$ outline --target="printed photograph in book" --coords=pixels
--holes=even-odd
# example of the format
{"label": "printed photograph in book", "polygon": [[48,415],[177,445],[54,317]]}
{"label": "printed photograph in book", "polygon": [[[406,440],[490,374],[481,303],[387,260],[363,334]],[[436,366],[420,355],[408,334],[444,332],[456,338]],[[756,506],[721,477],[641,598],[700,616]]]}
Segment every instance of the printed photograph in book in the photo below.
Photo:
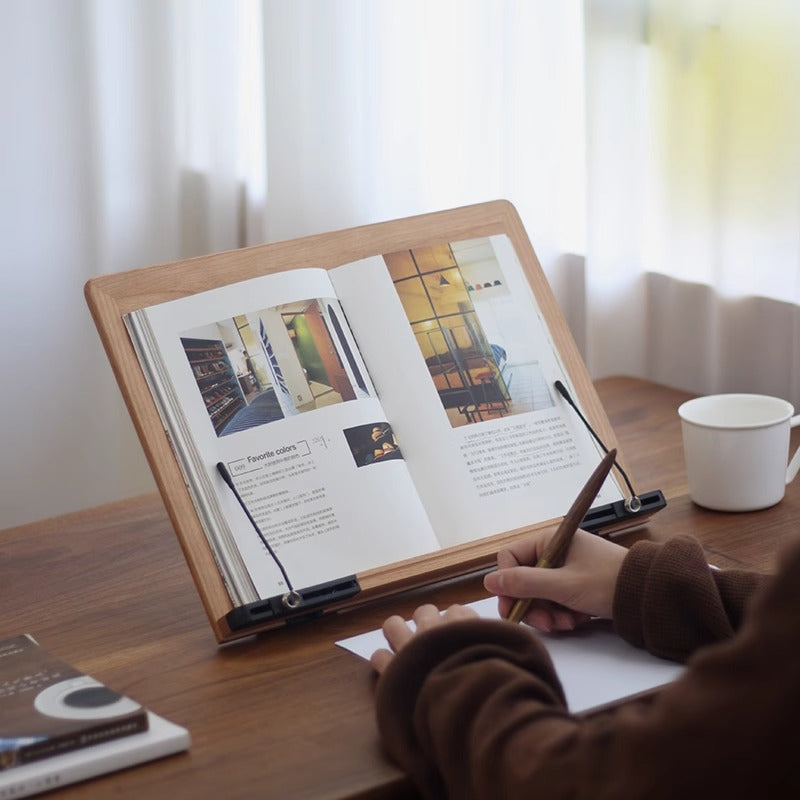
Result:
{"label": "printed photograph in book", "polygon": [[458,427],[500,417],[545,409],[554,406],[554,399],[535,353],[520,335],[514,314],[513,300],[490,240],[476,239],[394,252],[383,256],[402,305],[451,426]]}
{"label": "printed photograph in book", "polygon": [[356,464],[360,467],[403,458],[398,442],[390,425],[386,421],[357,426],[343,431]]}
{"label": "printed photograph in book", "polygon": [[330,405],[371,396],[365,369],[338,301],[330,298],[315,298],[245,313],[186,331],[181,336],[181,342],[214,432],[221,437]]}

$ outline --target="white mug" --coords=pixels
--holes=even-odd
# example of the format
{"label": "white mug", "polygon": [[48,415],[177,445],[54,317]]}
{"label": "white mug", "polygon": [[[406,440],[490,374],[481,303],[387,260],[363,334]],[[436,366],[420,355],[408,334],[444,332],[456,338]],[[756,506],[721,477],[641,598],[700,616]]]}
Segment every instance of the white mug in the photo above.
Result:
{"label": "white mug", "polygon": [[800,425],[800,415],[794,416],[793,405],[782,399],[758,394],[721,394],[701,397],[685,402],[679,407],[690,496],[695,503],[709,509],[725,511],[751,511],[772,506],[783,498],[786,485],[793,480],[800,468],[800,447],[787,467],[790,429]]}

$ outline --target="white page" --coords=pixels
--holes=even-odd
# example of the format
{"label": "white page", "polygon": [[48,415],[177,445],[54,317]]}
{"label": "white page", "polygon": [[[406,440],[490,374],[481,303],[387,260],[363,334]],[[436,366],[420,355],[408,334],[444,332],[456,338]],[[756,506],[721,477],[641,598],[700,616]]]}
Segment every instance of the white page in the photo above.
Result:
{"label": "white page", "polygon": [[[563,516],[603,455],[576,414],[553,388],[556,379],[570,385],[531,289],[508,237],[499,236],[477,241],[503,286],[470,293],[482,331],[490,342],[501,342],[514,363],[510,368],[512,382],[533,374],[538,388],[532,410],[516,411],[456,427],[444,407],[383,257],[377,256],[331,270],[331,277],[391,423],[404,449],[411,474],[442,548]],[[605,483],[594,505],[617,501],[623,497],[612,475]],[[454,252],[469,243],[453,243]]]}
{"label": "white page", "polygon": [[[564,689],[569,709],[575,713],[581,712],[668,684],[678,678],[685,670],[684,665],[658,658],[629,644],[609,629],[589,625],[572,632],[554,635],[544,635],[530,629],[541,640],[551,657]],[[388,646],[382,632],[378,629],[337,642],[339,646],[367,660],[375,650]],[[499,619],[496,597],[490,597],[467,605],[485,619]]]}
{"label": "white page", "polygon": [[[326,270],[303,268],[222,287],[144,309],[178,407],[186,426],[164,420],[172,438],[195,468],[189,484],[202,487],[193,497],[216,530],[227,531],[243,560],[256,595],[247,597],[245,584],[239,603],[272,596],[286,589],[279,572],[232,493],[216,471],[217,462],[226,464],[262,531],[284,565],[295,588],[300,589],[436,550],[437,542],[402,458],[374,459],[370,464],[356,462],[349,434],[387,419],[339,309],[338,320],[346,332],[338,339],[339,363],[359,371],[359,382],[351,378],[346,384],[356,397],[309,410],[297,407],[312,385],[294,348],[284,318],[301,314],[297,309],[311,305],[327,314],[324,326],[332,345],[336,337],[330,333],[330,309],[338,304]],[[268,390],[279,402],[274,419],[229,433],[216,433],[186,350],[186,340],[203,341],[238,335],[230,326],[245,323],[254,335],[264,321],[267,338],[281,369]],[[269,365],[265,345],[259,339],[251,349]],[[349,363],[340,342],[347,335]]]}

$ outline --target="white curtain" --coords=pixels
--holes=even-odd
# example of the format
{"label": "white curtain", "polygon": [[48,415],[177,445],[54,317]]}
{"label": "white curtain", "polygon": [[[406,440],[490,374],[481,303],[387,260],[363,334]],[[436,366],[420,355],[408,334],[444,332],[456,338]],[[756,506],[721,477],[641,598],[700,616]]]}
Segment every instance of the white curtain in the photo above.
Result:
{"label": "white curtain", "polygon": [[584,145],[582,11],[579,1],[556,2],[521,0],[296,0],[290,3],[268,0],[265,4],[270,238],[277,238],[503,197],[511,199],[528,221],[542,259],[582,247],[584,232]]}
{"label": "white curtain", "polygon": [[800,71],[800,6],[793,0],[650,0],[594,0],[586,4],[588,158],[587,311],[587,360],[596,375],[624,371],[699,392],[757,391],[780,395],[800,406],[800,97],[795,84]]}
{"label": "white curtain", "polygon": [[[800,404],[798,367],[797,108],[790,81],[772,83],[782,74],[796,74],[797,15],[790,0],[767,0],[758,26],[743,16],[747,3],[541,0],[8,0],[0,3],[0,85],[5,109],[0,132],[5,171],[0,212],[4,279],[0,369],[14,380],[0,396],[4,456],[0,468],[0,527],[136,494],[154,488],[84,303],[81,285],[93,274],[503,197],[515,203],[593,375],[636,374],[698,391],[730,389],[770,391]],[[763,44],[781,36],[778,50],[751,52],[748,36]],[[788,274],[792,289],[776,287]]]}
{"label": "white curtain", "polygon": [[0,151],[3,161],[0,203],[0,258],[3,279],[0,321],[0,436],[0,528],[153,490],[154,485],[83,298],[83,284],[90,276],[239,246],[264,239],[265,178],[262,7],[259,2],[128,0],[3,0],[0,4]]}

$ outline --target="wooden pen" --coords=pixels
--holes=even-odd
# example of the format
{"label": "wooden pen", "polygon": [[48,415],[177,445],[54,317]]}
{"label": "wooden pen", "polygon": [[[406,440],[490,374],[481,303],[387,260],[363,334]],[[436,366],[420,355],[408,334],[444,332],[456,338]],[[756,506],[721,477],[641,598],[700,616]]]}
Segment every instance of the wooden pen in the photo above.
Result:
{"label": "wooden pen", "polygon": [[[573,538],[613,466],[616,456],[616,449],[611,449],[593,472],[558,527],[535,566],[537,568],[554,568],[561,567],[565,560]],[[510,622],[519,623],[528,611],[532,601],[531,599],[517,599],[514,604],[507,618]]]}

